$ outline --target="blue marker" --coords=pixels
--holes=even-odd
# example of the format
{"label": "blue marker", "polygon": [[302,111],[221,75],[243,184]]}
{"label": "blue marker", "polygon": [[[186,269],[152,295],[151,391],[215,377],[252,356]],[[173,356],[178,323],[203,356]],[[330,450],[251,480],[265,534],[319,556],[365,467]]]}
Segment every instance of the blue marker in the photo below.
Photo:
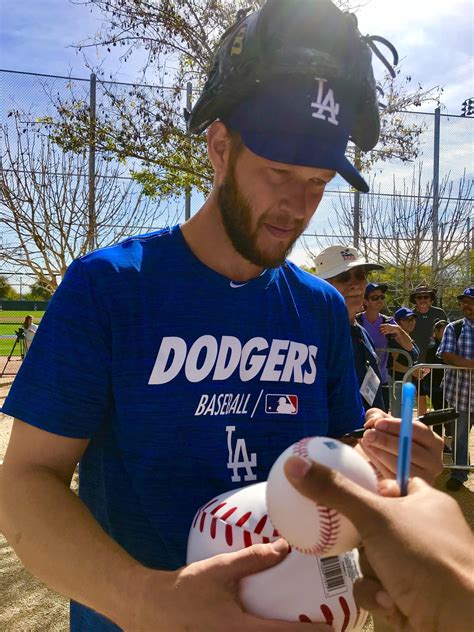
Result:
{"label": "blue marker", "polygon": [[397,467],[397,481],[399,485],[401,496],[407,496],[407,487],[410,474],[411,453],[412,433],[412,424],[415,394],[416,390],[412,383],[404,383],[402,391],[402,402],[401,423]]}

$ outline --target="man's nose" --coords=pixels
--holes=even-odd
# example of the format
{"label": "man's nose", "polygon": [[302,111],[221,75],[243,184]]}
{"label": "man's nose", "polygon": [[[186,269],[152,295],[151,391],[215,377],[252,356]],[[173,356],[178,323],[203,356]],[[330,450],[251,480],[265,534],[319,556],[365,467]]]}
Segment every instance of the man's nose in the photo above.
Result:
{"label": "man's nose", "polygon": [[281,199],[280,206],[281,209],[291,213],[292,216],[298,219],[304,218],[307,215],[309,200],[308,188],[306,184],[296,183],[290,183],[286,186]]}

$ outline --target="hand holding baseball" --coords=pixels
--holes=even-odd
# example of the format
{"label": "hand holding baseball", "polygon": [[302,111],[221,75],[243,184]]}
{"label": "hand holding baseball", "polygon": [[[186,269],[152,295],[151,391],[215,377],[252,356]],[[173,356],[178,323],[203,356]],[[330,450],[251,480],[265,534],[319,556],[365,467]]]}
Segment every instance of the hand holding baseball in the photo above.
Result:
{"label": "hand holding baseball", "polygon": [[331,632],[331,627],[324,624],[292,623],[287,621],[265,620],[253,616],[243,611],[238,598],[239,581],[246,576],[265,570],[281,562],[287,554],[289,549],[287,543],[280,539],[272,543],[254,545],[236,552],[220,555],[191,564],[174,572],[163,572],[147,569],[145,574],[140,574],[139,587],[134,586],[134,592],[139,595],[129,622],[122,626],[125,632],[149,632],[154,629],[163,632],[243,632]]}
{"label": "hand holding baseball", "polygon": [[[444,632],[448,630],[459,632],[472,632],[474,625],[474,582],[472,576],[474,565],[474,544],[473,537],[457,503],[447,495],[430,487],[424,481],[415,478],[410,481],[406,498],[389,498],[383,496],[394,496],[394,481],[383,481],[380,486],[381,497],[364,489],[337,472],[299,457],[292,457],[286,462],[285,472],[292,485],[304,496],[344,513],[356,526],[361,536],[365,556],[376,577],[367,577],[355,584],[354,593],[361,606],[371,609],[378,607],[398,626],[417,632]],[[383,591],[379,590],[378,580],[383,587]]]}

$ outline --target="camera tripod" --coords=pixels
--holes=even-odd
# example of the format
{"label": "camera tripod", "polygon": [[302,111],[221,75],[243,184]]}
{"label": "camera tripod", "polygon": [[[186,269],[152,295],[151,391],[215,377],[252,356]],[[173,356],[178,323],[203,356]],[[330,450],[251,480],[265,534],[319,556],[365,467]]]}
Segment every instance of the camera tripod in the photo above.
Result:
{"label": "camera tripod", "polygon": [[5,364],[1,372],[0,373],[0,377],[3,377],[5,375],[15,375],[15,373],[6,373],[6,369],[11,359],[14,354],[17,345],[19,345],[20,357],[20,361],[22,361],[26,355],[27,347],[25,337],[23,332],[15,332],[17,336],[9,355]]}

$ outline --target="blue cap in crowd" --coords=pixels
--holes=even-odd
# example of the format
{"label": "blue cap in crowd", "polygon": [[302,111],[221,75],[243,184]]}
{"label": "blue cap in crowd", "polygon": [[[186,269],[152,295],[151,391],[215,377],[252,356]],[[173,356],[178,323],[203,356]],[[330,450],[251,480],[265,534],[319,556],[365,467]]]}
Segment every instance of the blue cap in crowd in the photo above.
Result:
{"label": "blue cap in crowd", "polygon": [[461,300],[466,297],[474,298],[474,287],[471,286],[471,287],[466,288],[463,293],[457,296],[457,300]]}
{"label": "blue cap in crowd", "polygon": [[411,317],[415,317],[416,319],[417,315],[416,312],[406,307],[401,307],[395,311],[394,316],[395,320],[398,322],[402,319],[406,319]]}
{"label": "blue cap in crowd", "polygon": [[245,146],[255,154],[273,161],[288,164],[334,170],[355,188],[366,193],[370,188],[345,155],[354,117],[354,98],[349,88],[341,81],[295,74],[261,83],[228,114],[222,118],[231,129],[239,132]]}
{"label": "blue cap in crowd", "polygon": [[388,285],[384,284],[370,283],[366,286],[365,294],[364,292],[364,298],[367,298],[372,291],[379,289],[382,293],[386,293],[388,289]]}

